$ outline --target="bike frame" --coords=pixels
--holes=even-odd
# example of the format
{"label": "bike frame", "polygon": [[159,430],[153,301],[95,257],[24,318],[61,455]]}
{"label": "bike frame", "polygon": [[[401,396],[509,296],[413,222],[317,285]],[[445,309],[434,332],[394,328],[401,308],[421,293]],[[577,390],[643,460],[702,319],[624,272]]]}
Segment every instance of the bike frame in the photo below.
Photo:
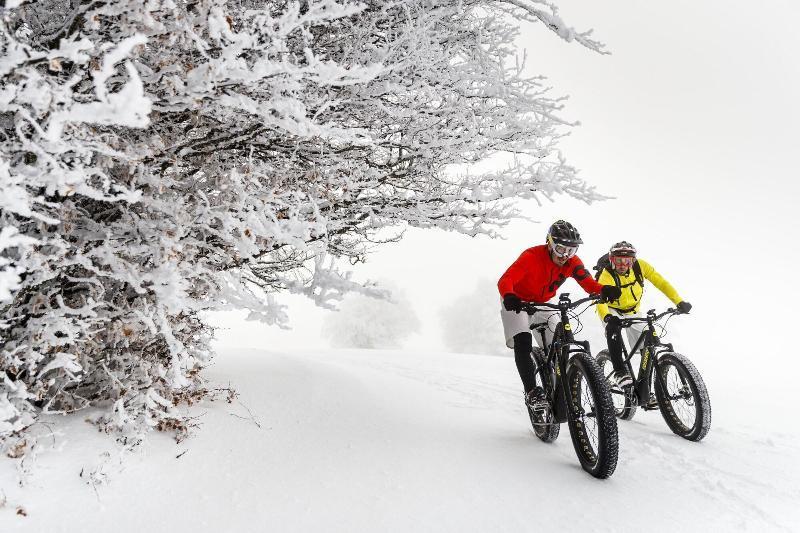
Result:
{"label": "bike frame", "polygon": [[559,301],[557,305],[546,303],[533,303],[525,310],[532,314],[537,311],[556,310],[560,313],[560,319],[556,327],[552,341],[548,346],[544,330],[549,326],[546,322],[542,323],[531,324],[529,329],[538,331],[541,336],[545,354],[542,364],[546,365],[547,369],[553,368],[555,375],[554,391],[546,391],[553,403],[553,417],[559,423],[566,422],[570,414],[576,420],[579,416],[578,412],[574,412],[569,402],[563,385],[562,376],[566,376],[566,367],[571,353],[582,352],[591,353],[588,341],[576,341],[572,329],[568,314],[569,310],[588,301],[597,299],[593,297],[585,298],[571,303],[568,293],[564,293],[559,296]]}
{"label": "bike frame", "polygon": [[[675,351],[672,344],[662,342],[655,329],[655,323],[661,318],[670,314],[678,314],[676,310],[670,309],[657,315],[654,309],[647,311],[646,317],[622,318],[620,332],[635,323],[647,323],[646,327],[639,336],[628,354],[624,341],[620,339],[622,346],[624,359],[623,360],[631,376],[634,376],[633,392],[639,405],[646,410],[650,395],[654,368],[658,367],[660,357],[663,353]],[[642,359],[638,369],[638,375],[634,372],[630,360],[641,346],[642,352]],[[663,391],[667,390],[661,372],[655,372],[656,379],[658,379]]]}

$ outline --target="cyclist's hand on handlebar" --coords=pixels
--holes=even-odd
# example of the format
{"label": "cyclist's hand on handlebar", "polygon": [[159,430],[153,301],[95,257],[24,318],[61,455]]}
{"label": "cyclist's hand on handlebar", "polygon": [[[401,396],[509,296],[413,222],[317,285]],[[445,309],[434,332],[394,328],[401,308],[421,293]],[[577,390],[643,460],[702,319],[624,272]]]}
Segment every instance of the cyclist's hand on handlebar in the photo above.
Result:
{"label": "cyclist's hand on handlebar", "polygon": [[513,311],[519,313],[522,308],[522,301],[517,295],[510,293],[503,296],[503,302],[504,308],[508,311]]}
{"label": "cyclist's hand on handlebar", "polygon": [[682,301],[678,303],[676,307],[678,312],[684,314],[688,314],[692,308],[692,306],[689,302],[683,301]]}
{"label": "cyclist's hand on handlebar", "polygon": [[604,301],[611,301],[618,300],[621,295],[621,290],[617,287],[613,285],[603,285],[600,294]]}
{"label": "cyclist's hand on handlebar", "polygon": [[620,329],[621,325],[621,320],[618,316],[611,314],[605,315],[604,321],[609,329],[616,330]]}

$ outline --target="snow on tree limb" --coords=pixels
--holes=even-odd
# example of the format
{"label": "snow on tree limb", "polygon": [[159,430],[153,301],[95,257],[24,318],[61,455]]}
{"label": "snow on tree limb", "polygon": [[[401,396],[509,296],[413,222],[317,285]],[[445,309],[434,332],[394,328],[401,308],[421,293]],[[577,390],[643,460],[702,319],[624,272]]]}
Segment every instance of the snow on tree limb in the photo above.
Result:
{"label": "snow on tree limb", "polygon": [[[575,41],[587,48],[595,51],[601,54],[609,54],[603,43],[590,38],[594,30],[590,30],[583,32],[576,32],[574,28],[568,26],[558,14],[558,7],[553,3],[540,0],[499,0],[518,8],[526,20],[537,20],[543,23],[545,26],[567,42]],[[533,6],[538,4],[544,6],[549,9],[549,13]]]}

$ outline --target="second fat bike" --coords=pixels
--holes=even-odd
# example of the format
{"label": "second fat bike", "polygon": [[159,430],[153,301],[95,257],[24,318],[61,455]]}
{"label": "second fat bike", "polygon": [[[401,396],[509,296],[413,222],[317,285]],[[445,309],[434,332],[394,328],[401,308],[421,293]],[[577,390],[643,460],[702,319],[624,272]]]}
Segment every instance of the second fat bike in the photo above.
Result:
{"label": "second fat bike", "polygon": [[[597,361],[608,380],[617,416],[623,420],[631,420],[639,407],[646,411],[659,409],[670,431],[688,440],[700,441],[708,434],[711,424],[711,410],[709,394],[701,375],[689,358],[675,351],[672,344],[663,342],[656,331],[656,325],[661,318],[682,313],[674,308],[658,314],[650,309],[644,317],[621,318],[621,330],[637,324],[645,324],[637,340],[628,353],[623,342],[623,361],[634,380],[633,385],[622,388],[615,385],[611,379],[614,369],[608,350],[598,352]],[[638,365],[638,375],[634,371],[631,359],[635,353],[641,353],[641,359]]]}

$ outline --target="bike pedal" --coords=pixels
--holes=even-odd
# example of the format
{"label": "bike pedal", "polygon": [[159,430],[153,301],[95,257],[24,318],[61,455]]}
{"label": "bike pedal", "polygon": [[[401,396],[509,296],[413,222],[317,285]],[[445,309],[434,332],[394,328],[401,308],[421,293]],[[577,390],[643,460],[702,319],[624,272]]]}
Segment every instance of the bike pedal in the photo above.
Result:
{"label": "bike pedal", "polygon": [[549,409],[549,405],[545,404],[541,404],[539,405],[535,405],[531,407],[531,410],[535,413],[539,414],[543,414],[547,412]]}

